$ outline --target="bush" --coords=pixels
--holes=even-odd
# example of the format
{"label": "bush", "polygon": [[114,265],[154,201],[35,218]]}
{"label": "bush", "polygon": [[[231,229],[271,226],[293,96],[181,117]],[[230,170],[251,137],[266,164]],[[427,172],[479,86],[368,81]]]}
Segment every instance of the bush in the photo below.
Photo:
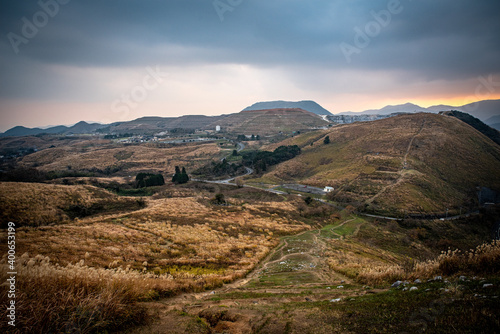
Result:
{"label": "bush", "polygon": [[136,188],[141,188],[155,186],[160,186],[165,184],[164,177],[160,174],[143,173],[139,173],[136,177],[135,184]]}
{"label": "bush", "polygon": [[223,205],[227,204],[227,203],[223,194],[221,193],[217,193],[213,199],[211,201],[213,204],[218,205]]}

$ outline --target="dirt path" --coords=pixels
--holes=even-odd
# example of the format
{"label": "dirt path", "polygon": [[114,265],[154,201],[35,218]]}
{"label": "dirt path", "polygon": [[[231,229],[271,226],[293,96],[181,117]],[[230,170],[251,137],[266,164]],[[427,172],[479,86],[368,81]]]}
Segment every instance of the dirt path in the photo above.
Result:
{"label": "dirt path", "polygon": [[364,202],[370,205],[375,199],[388,190],[398,185],[404,181],[404,172],[408,167],[408,157],[414,142],[415,138],[421,133],[424,128],[425,124],[425,119],[419,128],[412,138],[411,138],[406,151],[402,159],[402,165],[401,170],[398,171],[399,176],[395,182],[385,186],[377,193],[369,199]]}
{"label": "dirt path", "polygon": [[[322,256],[328,249],[328,238],[322,236],[320,229],[303,232],[297,235],[284,237],[279,245],[272,250],[246,277],[225,285],[219,289],[200,293],[185,293],[175,297],[154,302],[143,303],[155,320],[147,326],[137,328],[126,333],[198,333],[201,329],[196,329],[202,317],[210,324],[210,333],[254,333],[257,327],[272,320],[272,315],[268,314],[269,308],[278,310],[285,305],[296,305],[293,303],[316,302],[353,298],[368,293],[364,289],[343,275],[330,269],[326,258]],[[355,219],[348,219],[333,228],[339,228]]]}

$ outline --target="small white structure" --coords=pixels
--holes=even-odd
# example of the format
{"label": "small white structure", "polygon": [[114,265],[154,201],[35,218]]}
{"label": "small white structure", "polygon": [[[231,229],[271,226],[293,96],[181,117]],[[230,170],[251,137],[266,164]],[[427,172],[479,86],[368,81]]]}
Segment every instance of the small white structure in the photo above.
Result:
{"label": "small white structure", "polygon": [[333,189],[335,188],[328,186],[326,186],[323,190],[324,192],[329,193],[335,190]]}
{"label": "small white structure", "polygon": [[216,132],[220,132],[221,130],[221,129],[220,125],[217,125],[216,128]]}

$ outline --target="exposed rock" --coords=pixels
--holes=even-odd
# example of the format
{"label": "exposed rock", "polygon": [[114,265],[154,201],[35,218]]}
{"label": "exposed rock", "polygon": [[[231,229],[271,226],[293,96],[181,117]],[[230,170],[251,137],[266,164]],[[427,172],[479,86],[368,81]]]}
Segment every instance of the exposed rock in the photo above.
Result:
{"label": "exposed rock", "polygon": [[418,287],[411,287],[409,291],[414,291],[418,290]]}
{"label": "exposed rock", "polygon": [[404,281],[399,281],[399,280],[395,282],[391,285],[391,288],[396,288],[400,286],[403,282]]}

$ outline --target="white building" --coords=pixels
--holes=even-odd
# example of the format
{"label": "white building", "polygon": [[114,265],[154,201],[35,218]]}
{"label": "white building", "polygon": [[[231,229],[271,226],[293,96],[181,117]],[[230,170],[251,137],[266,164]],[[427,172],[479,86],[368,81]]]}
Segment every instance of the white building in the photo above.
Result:
{"label": "white building", "polygon": [[217,125],[216,128],[216,132],[220,132],[221,130],[221,129],[220,125]]}
{"label": "white building", "polygon": [[329,193],[335,190],[333,189],[335,188],[328,186],[326,186],[323,191],[327,193]]}

